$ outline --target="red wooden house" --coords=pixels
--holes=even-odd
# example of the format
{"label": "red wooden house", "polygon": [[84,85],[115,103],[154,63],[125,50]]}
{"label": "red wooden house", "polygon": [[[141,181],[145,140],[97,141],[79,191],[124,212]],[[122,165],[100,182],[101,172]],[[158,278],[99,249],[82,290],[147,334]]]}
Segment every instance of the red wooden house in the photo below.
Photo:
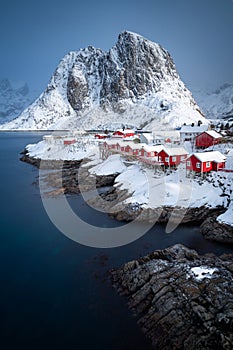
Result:
{"label": "red wooden house", "polygon": [[175,166],[180,164],[180,163],[185,161],[188,155],[188,153],[184,148],[180,147],[176,147],[172,148],[163,148],[158,154],[159,161],[163,163],[166,166]]}
{"label": "red wooden house", "polygon": [[116,140],[112,141],[114,140],[107,140],[109,141],[105,141],[103,144],[105,148],[110,149],[116,149],[116,144],[117,144]]}
{"label": "red wooden house", "polygon": [[116,147],[117,151],[122,152],[126,151],[125,150],[126,144],[123,142],[119,141],[116,143]]}
{"label": "red wooden house", "polygon": [[73,144],[77,142],[77,139],[76,138],[68,137],[63,139],[63,144],[65,145],[69,145]]}
{"label": "red wooden house", "polygon": [[105,134],[101,134],[97,133],[99,134],[95,134],[95,138],[98,139],[105,139],[109,137],[109,135]]}
{"label": "red wooden house", "polygon": [[213,130],[209,130],[211,131],[206,131],[196,136],[195,141],[196,147],[199,148],[206,148],[214,145],[219,143],[220,142],[222,138],[221,134],[220,134]]}
{"label": "red wooden house", "polygon": [[160,151],[164,149],[164,146],[160,145],[150,146],[146,144],[139,144],[140,149],[139,150],[138,154],[143,157],[149,157],[147,158],[153,157],[157,157]]}
{"label": "red wooden house", "polygon": [[139,147],[140,145],[134,143],[129,141],[130,142],[121,141],[123,142],[119,142],[117,143],[121,145],[121,151],[126,153],[130,155],[138,155],[139,153]]}
{"label": "red wooden house", "polygon": [[189,156],[186,161],[186,169],[189,171],[199,172],[201,173],[213,171],[217,171],[225,168],[226,157],[218,151],[211,151],[209,152],[195,153]]}
{"label": "red wooden house", "polygon": [[130,129],[124,129],[126,130],[120,129],[118,130],[116,130],[113,134],[113,136],[118,137],[124,138],[129,137],[131,137],[135,135],[134,131]]}
{"label": "red wooden house", "polygon": [[125,148],[124,146],[124,151],[129,154],[133,154],[133,148],[129,145],[131,144],[126,144]]}

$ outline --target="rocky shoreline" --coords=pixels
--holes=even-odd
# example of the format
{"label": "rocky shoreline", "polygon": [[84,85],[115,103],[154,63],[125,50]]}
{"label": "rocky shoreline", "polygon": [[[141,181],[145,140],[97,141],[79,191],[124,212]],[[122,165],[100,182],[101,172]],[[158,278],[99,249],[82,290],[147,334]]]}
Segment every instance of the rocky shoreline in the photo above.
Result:
{"label": "rocky shoreline", "polygon": [[195,350],[232,349],[233,337],[233,255],[224,255],[220,257],[210,254],[199,256],[196,251],[189,249],[179,244],[170,248],[156,251],[142,258],[126,263],[123,267],[111,271],[112,282],[119,294],[126,297],[129,307],[137,318],[140,326],[145,335],[157,349],[186,349]]}
{"label": "rocky shoreline", "polygon": [[216,219],[216,215],[212,215],[214,216],[209,217],[201,224],[200,229],[201,232],[205,239],[206,239],[223,243],[233,244],[233,227],[222,223],[219,223]]}
{"label": "rocky shoreline", "polygon": [[[153,222],[161,224],[167,224],[170,218],[175,224],[176,222],[188,225],[200,225],[201,232],[206,239],[224,243],[233,244],[233,227],[216,222],[216,217],[223,213],[226,209],[222,207],[212,208],[205,207],[193,208],[171,207],[143,208],[138,203],[124,205],[123,201],[131,196],[126,190],[120,190],[117,188],[113,187],[115,178],[118,176],[118,173],[109,175],[94,176],[89,173],[89,166],[81,167],[81,164],[85,164],[89,160],[71,161],[40,160],[29,156],[27,150],[23,150],[20,160],[26,162],[38,168],[54,170],[44,175],[44,180],[49,187],[54,188],[46,194],[50,195],[69,194],[77,194],[84,192],[92,191],[93,187],[98,190],[107,187],[107,190],[99,193],[88,200],[88,202],[91,206],[105,210],[110,216],[119,221],[129,222],[134,220],[140,216],[140,221]],[[62,188],[61,185],[61,177],[62,179]]]}

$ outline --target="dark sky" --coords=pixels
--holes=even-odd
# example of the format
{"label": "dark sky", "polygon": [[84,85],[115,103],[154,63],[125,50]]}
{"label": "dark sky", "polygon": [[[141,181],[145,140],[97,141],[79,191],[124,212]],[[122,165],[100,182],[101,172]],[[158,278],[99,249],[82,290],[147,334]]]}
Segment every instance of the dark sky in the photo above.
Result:
{"label": "dark sky", "polygon": [[91,45],[107,50],[115,44],[119,33],[124,30],[129,30],[138,33],[151,40],[160,44],[169,51],[173,58],[180,76],[189,88],[215,88],[226,82],[233,83],[233,0],[120,0],[116,1],[70,0],[63,1],[57,0],[43,0],[39,1],[27,0],[1,0],[0,11],[0,45],[1,49],[0,62],[0,79],[5,77],[14,80],[23,80],[28,82],[31,89],[43,90],[61,58],[70,51],[79,49]]}

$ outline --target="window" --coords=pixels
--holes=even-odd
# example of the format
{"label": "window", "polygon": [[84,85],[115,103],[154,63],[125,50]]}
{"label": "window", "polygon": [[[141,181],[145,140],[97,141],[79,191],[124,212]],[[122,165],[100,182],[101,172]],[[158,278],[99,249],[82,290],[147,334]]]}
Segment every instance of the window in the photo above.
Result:
{"label": "window", "polygon": [[191,161],[189,161],[191,160],[187,161],[187,166],[189,166],[190,168],[191,164]]}
{"label": "window", "polygon": [[172,159],[173,162],[176,162],[176,156],[173,156]]}
{"label": "window", "polygon": [[206,165],[207,168],[211,167],[210,166],[210,162],[207,162]]}
{"label": "window", "polygon": [[165,162],[169,163],[167,162],[169,162],[169,157],[165,157]]}
{"label": "window", "polygon": [[201,163],[199,162],[196,163],[196,168],[201,168]]}
{"label": "window", "polygon": [[185,156],[181,156],[181,161],[183,161],[187,158]]}

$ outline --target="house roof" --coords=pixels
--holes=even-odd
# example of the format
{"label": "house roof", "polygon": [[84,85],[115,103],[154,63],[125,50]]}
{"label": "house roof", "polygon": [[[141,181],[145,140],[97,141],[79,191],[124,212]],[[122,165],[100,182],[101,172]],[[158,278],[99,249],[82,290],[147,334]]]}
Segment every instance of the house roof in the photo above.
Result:
{"label": "house roof", "polygon": [[119,141],[115,139],[113,140],[107,140],[103,141],[105,142],[109,145],[111,145],[119,143],[121,141]]}
{"label": "house roof", "polygon": [[227,159],[226,158],[223,154],[218,151],[208,151],[210,152],[195,153],[191,155],[190,156],[189,158],[193,155],[202,162],[213,161],[219,163],[223,162]]}
{"label": "house roof", "polygon": [[73,137],[64,137],[63,140],[66,141],[77,141],[77,138]]}
{"label": "house roof", "polygon": [[164,149],[164,146],[162,145],[149,145],[141,143],[142,144],[138,144],[142,146],[139,148],[144,148],[146,152],[156,152],[158,153]]}
{"label": "house roof", "polygon": [[134,133],[134,130],[130,129],[124,129],[126,130],[120,129],[117,130],[113,133],[119,132],[123,134],[132,133]]}
{"label": "house roof", "polygon": [[125,142],[121,140],[118,141],[114,144],[118,145],[117,144],[121,147],[126,147],[128,143]]}
{"label": "house roof", "polygon": [[216,139],[217,139],[222,137],[222,135],[213,130],[209,130],[205,131],[205,133]]}
{"label": "house roof", "polygon": [[156,130],[157,131],[153,131],[154,139],[159,138],[159,139],[162,138],[164,139],[169,138],[175,141],[181,140],[180,139],[180,135],[179,131],[175,130],[160,131]]}
{"label": "house roof", "polygon": [[170,156],[186,155],[189,153],[182,147],[167,147],[163,149],[165,150],[164,151]]}
{"label": "house roof", "polygon": [[189,125],[183,125],[180,130],[180,133],[202,133],[208,130],[208,124],[201,124],[200,126],[196,125],[193,126]]}
{"label": "house roof", "polygon": [[153,141],[154,138],[152,133],[142,133],[141,135],[145,137],[148,141]]}

